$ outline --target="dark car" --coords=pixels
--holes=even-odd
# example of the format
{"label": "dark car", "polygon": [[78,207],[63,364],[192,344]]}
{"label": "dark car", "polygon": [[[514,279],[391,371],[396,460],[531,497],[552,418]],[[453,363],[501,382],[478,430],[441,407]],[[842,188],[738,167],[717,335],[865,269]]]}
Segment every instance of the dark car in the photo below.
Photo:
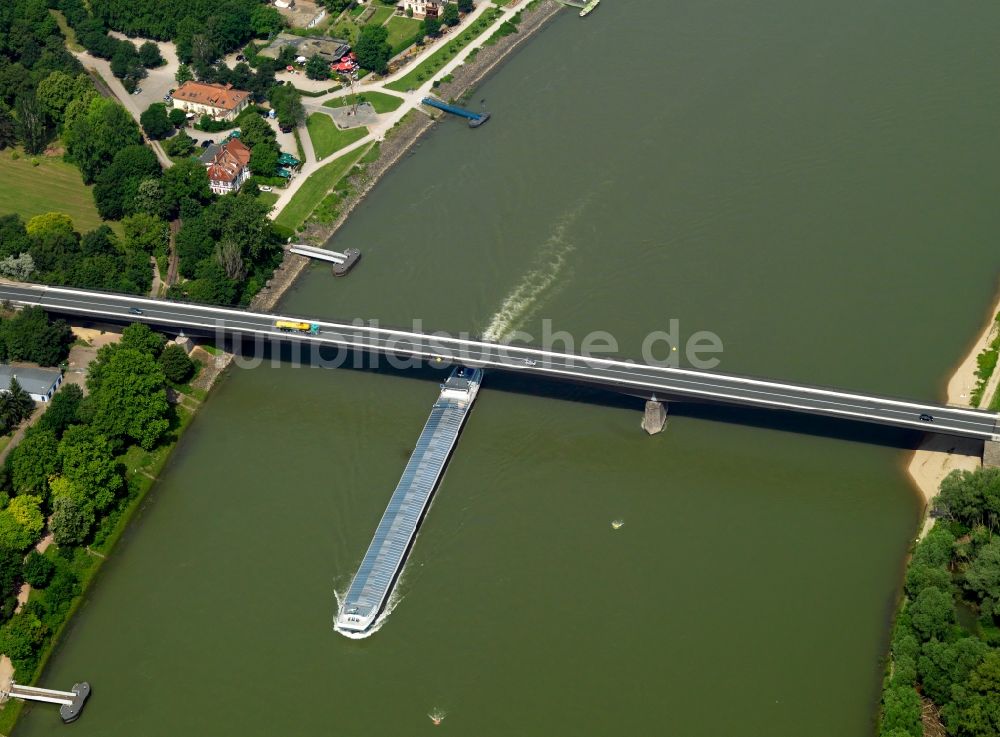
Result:
{"label": "dark car", "polygon": [[934,418],[933,417],[932,415],[924,413],[919,415],[919,420],[921,421],[928,422],[932,422]]}
{"label": "dark car", "polygon": [[209,139],[202,141],[201,144],[200,144],[202,148],[206,148],[210,146],[214,143],[214,140],[210,139]]}
{"label": "dark car", "polygon": [[293,129],[291,126],[280,126],[280,131],[283,133],[291,133]]}
{"label": "dark car", "polygon": [[135,315],[141,315],[143,314],[143,310],[139,308],[135,307],[131,307],[127,309],[129,313]]}

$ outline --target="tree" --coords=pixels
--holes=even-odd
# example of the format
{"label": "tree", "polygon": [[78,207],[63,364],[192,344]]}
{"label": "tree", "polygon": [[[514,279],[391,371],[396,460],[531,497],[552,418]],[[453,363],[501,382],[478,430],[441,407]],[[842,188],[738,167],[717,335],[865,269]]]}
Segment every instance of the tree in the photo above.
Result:
{"label": "tree", "polygon": [[111,163],[117,153],[127,146],[142,143],[138,127],[127,111],[118,103],[102,97],[95,97],[84,107],[78,100],[71,103],[67,110],[63,136],[68,159],[79,167],[86,184],[92,183],[100,172]]}
{"label": "tree", "polygon": [[111,445],[107,438],[89,425],[72,425],[66,429],[58,448],[63,477],[72,487],[82,490],[86,495],[88,503],[98,512],[106,510],[111,504],[123,485],[123,479],[118,472]]}
{"label": "tree", "polygon": [[16,614],[6,623],[0,627],[0,652],[6,653],[10,658],[15,668],[23,672],[31,672],[36,664],[37,652],[41,649],[50,631],[41,620],[35,607],[27,606],[20,612]]}
{"label": "tree", "polygon": [[952,699],[952,684],[962,684],[990,649],[988,645],[975,637],[964,637],[954,642],[943,642],[932,640],[923,644],[922,653],[918,660],[918,671],[923,692],[940,707],[947,705]]}
{"label": "tree", "polygon": [[55,568],[54,564],[47,558],[36,551],[32,550],[25,559],[23,564],[24,580],[34,588],[44,588],[50,581]]}
{"label": "tree", "polygon": [[318,80],[330,79],[330,70],[329,63],[319,56],[313,55],[307,62],[305,66],[306,75],[309,79]]}
{"label": "tree", "polygon": [[300,93],[293,85],[276,85],[269,91],[269,99],[281,126],[297,127],[304,121],[305,115]]}
{"label": "tree", "polygon": [[994,650],[988,654],[970,675],[966,684],[958,688],[955,707],[952,711],[948,720],[949,732],[966,737],[994,737],[1000,733],[1000,651]]}
{"label": "tree", "polygon": [[28,361],[47,366],[55,366],[65,359],[73,339],[72,331],[63,319],[49,323],[44,311],[38,307],[26,307],[12,318],[0,324],[0,333],[7,348],[9,359],[17,361]]}
{"label": "tree", "polygon": [[458,25],[460,21],[459,8],[456,4],[447,1],[444,6],[443,12],[441,20],[445,25],[453,27]]}
{"label": "tree", "polygon": [[281,30],[285,25],[284,19],[275,7],[268,5],[258,5],[251,13],[251,22],[255,36],[264,38]]}
{"label": "tree", "polygon": [[73,495],[54,495],[51,527],[55,543],[61,546],[75,545],[84,542],[95,522],[94,511]]}
{"label": "tree", "polygon": [[138,51],[139,60],[142,65],[147,68],[151,68],[158,67],[164,64],[164,60],[156,43],[149,41],[145,41],[140,47]]}
{"label": "tree", "polygon": [[967,589],[975,594],[979,601],[989,600],[995,604],[1000,602],[1000,537],[994,537],[987,543],[980,546],[965,572],[965,584]]}
{"label": "tree", "polygon": [[121,348],[112,354],[103,369],[99,387],[91,389],[94,409],[93,426],[110,438],[126,437],[135,440],[145,449],[151,449],[168,429],[169,423],[167,419],[168,408],[164,386],[165,378],[162,369],[151,355],[132,348]]}
{"label": "tree", "polygon": [[140,117],[140,122],[145,132],[151,139],[158,140],[165,137],[175,129],[169,118],[166,111],[166,107],[164,103],[158,102],[152,104],[144,111]]}
{"label": "tree", "polygon": [[211,229],[204,217],[186,218],[175,238],[175,247],[178,255],[180,275],[188,279],[195,278],[199,263],[213,254],[214,246]]}
{"label": "tree", "polygon": [[0,511],[0,547],[7,547],[22,550],[30,546],[40,535],[45,523],[44,517],[40,509],[42,500],[40,496],[26,495],[20,495],[11,499],[6,508]]}
{"label": "tree", "polygon": [[182,346],[172,342],[164,348],[159,360],[167,379],[174,384],[183,384],[192,376],[195,366]]}
{"label": "tree", "polygon": [[934,505],[937,512],[955,519],[970,528],[982,523],[995,530],[1000,529],[1000,469],[992,468],[982,468],[975,471],[954,471],[942,481],[940,494],[935,499]]}
{"label": "tree", "polygon": [[261,142],[252,148],[249,165],[252,173],[258,176],[270,177],[275,176],[277,170],[279,157],[280,153],[276,145],[267,140],[266,142]]}
{"label": "tree", "polygon": [[17,380],[15,375],[10,380],[8,391],[4,396],[13,420],[15,426],[24,420],[30,417],[34,411],[35,405],[34,401]]}
{"label": "tree", "polygon": [[53,431],[37,427],[29,427],[20,443],[13,449],[8,457],[9,478],[14,491],[19,494],[47,494],[48,478],[58,470],[58,442]]}
{"label": "tree", "polygon": [[15,105],[15,110],[18,132],[26,153],[37,154],[44,150],[48,137],[46,129],[44,113],[38,103],[34,92],[27,92],[18,96]]}
{"label": "tree", "polygon": [[912,686],[897,686],[886,689],[883,694],[880,734],[884,736],[900,734],[912,737],[922,737],[921,704],[919,696]]}
{"label": "tree", "polygon": [[155,176],[140,180],[134,200],[130,209],[137,215],[146,215],[160,219],[166,214],[166,207],[162,187],[159,180]]}
{"label": "tree", "polygon": [[161,186],[163,190],[168,217],[174,217],[180,211],[182,202],[188,200],[201,204],[205,204],[211,200],[212,194],[209,184],[206,167],[199,162],[191,159],[184,159],[165,171],[161,179]]}
{"label": "tree", "polygon": [[171,124],[176,128],[181,128],[186,123],[186,114],[184,110],[179,108],[171,108],[168,112],[168,118]]}
{"label": "tree", "polygon": [[425,37],[436,38],[441,35],[441,22],[437,18],[428,16],[421,22],[420,31]]}
{"label": "tree", "polygon": [[16,127],[16,122],[11,112],[7,106],[0,101],[0,150],[15,145],[17,140]]}
{"label": "tree", "polygon": [[11,214],[0,217],[0,255],[5,256],[18,255],[28,251],[31,246],[31,242],[24,224],[19,215]]}
{"label": "tree", "polygon": [[174,78],[178,84],[182,84],[188,81],[194,81],[194,76],[187,64],[180,64]]}
{"label": "tree", "polygon": [[122,225],[124,232],[124,249],[132,251],[136,251],[148,255],[161,255],[167,253],[169,240],[169,232],[167,224],[157,217],[143,213],[138,213],[122,219]]}
{"label": "tree", "polygon": [[80,405],[83,399],[82,389],[76,384],[65,383],[52,399],[47,409],[38,422],[39,426],[52,432],[59,439],[67,428],[79,420]]}
{"label": "tree", "polygon": [[472,12],[474,8],[474,0],[458,0],[458,10],[463,13]]}
{"label": "tree", "polygon": [[933,586],[929,586],[921,591],[914,601],[909,605],[907,610],[916,633],[925,641],[935,638],[941,639],[954,622],[954,611],[952,597],[948,594]]}
{"label": "tree", "polygon": [[240,123],[240,140],[248,147],[252,149],[259,144],[263,142],[273,142],[277,139],[274,131],[260,115],[252,114],[242,119]]}
{"label": "tree", "polygon": [[158,357],[164,349],[165,337],[161,334],[154,331],[147,325],[143,323],[132,323],[123,330],[121,340],[119,344],[119,348],[130,348],[148,354],[154,358]]}
{"label": "tree", "polygon": [[89,101],[97,93],[87,76],[83,74],[73,76],[58,70],[51,73],[39,83],[36,93],[36,98],[47,119],[54,125],[62,125],[66,109],[72,101],[77,100]]}
{"label": "tree", "polygon": [[35,270],[34,260],[30,253],[22,253],[17,256],[8,256],[0,261],[0,275],[12,279],[19,281],[26,281],[30,279]]}
{"label": "tree", "polygon": [[253,261],[259,261],[264,252],[277,248],[268,213],[268,206],[251,197],[237,195],[224,197],[217,202],[205,219],[209,221],[218,242],[229,240],[239,244],[242,251]]}
{"label": "tree", "polygon": [[379,74],[385,74],[388,68],[388,61],[392,55],[392,50],[387,41],[388,37],[388,31],[384,26],[366,25],[362,29],[354,48],[357,58],[358,64],[364,68]]}

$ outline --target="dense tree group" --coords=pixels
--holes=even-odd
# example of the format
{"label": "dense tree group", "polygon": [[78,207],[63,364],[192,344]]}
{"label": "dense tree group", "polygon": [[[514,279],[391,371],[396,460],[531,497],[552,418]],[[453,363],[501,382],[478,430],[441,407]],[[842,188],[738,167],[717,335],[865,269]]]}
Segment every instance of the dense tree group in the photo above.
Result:
{"label": "dense tree group", "polygon": [[392,55],[392,50],[388,42],[388,30],[383,26],[378,26],[369,24],[362,28],[354,48],[357,58],[358,64],[365,69],[381,74],[385,74],[388,68],[388,62]]}
{"label": "dense tree group", "polygon": [[[89,560],[82,547],[93,543],[114,516],[120,514],[134,492],[125,478],[121,455],[133,444],[149,449],[165,439],[173,415],[166,400],[167,366],[173,375],[189,378],[192,368],[184,350],[174,344],[164,350],[164,338],[141,324],[126,328],[119,343],[102,347],[88,370],[86,397],[77,385],[65,385],[53,398],[45,413],[7,457],[0,487],[0,651],[9,655],[24,678],[29,678],[41,651],[52,632],[58,628],[79,588],[80,555]],[[14,597],[22,581],[42,591],[16,615]],[[58,548],[43,555],[34,552],[24,555],[43,534],[47,521]]]}
{"label": "dense tree group", "polygon": [[[880,735],[884,737],[923,737],[921,694],[940,709],[941,719],[948,733],[957,737],[986,737],[1000,734],[1000,469],[986,469],[973,472],[954,472],[945,479],[934,507],[938,522],[916,548],[906,574],[904,606],[895,623],[891,646],[891,662],[883,693]],[[956,610],[962,606],[976,618],[975,624],[958,625]]]}

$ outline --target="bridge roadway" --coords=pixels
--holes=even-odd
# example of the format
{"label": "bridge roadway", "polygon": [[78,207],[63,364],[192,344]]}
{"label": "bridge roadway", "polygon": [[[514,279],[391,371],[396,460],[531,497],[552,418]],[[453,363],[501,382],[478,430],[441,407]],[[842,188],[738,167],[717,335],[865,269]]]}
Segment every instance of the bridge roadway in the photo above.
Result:
{"label": "bridge roadway", "polygon": [[[162,327],[209,334],[255,336],[336,346],[376,353],[419,357],[432,361],[441,358],[461,364],[518,371],[541,376],[584,383],[638,396],[688,397],[740,405],[792,411],[980,439],[1000,439],[999,413],[724,374],[710,371],[653,366],[627,361],[581,356],[537,349],[366,325],[310,320],[321,326],[318,335],[280,333],[273,326],[275,319],[305,319],[232,309],[83,290],[0,282],[0,299],[18,304],[39,305],[54,313],[118,322],[139,321]],[[933,417],[931,421],[921,421],[920,415]]]}

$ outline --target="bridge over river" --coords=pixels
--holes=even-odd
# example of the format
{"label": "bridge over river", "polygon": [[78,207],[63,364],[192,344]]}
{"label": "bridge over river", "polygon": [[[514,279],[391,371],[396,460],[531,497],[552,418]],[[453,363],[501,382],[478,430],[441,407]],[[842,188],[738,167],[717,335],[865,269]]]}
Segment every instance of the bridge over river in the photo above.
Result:
{"label": "bridge over river", "polygon": [[[629,360],[597,358],[521,346],[363,324],[327,321],[84,290],[0,282],[0,299],[23,305],[37,305],[56,314],[115,322],[143,322],[170,332],[297,341],[388,355],[416,357],[433,363],[444,362],[536,375],[551,380],[569,381],[642,397],[687,398],[816,415],[987,440],[1000,440],[1000,413],[708,371],[649,365]],[[288,333],[275,329],[275,320],[307,321],[318,327],[314,332]]]}

